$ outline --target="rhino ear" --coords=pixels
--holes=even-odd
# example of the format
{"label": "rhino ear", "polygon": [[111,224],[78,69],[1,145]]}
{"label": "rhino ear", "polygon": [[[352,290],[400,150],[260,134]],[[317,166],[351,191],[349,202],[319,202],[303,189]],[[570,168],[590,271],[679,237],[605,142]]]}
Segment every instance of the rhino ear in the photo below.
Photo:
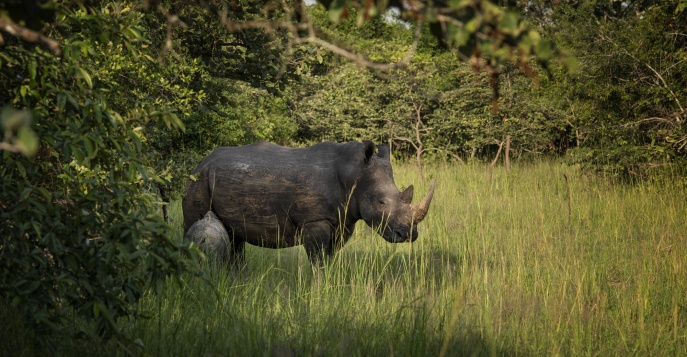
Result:
{"label": "rhino ear", "polygon": [[390,156],[390,151],[388,145],[384,144],[381,144],[377,147],[378,149],[377,157],[383,158],[389,160]]}
{"label": "rhino ear", "polygon": [[375,153],[376,146],[375,145],[372,141],[367,140],[363,140],[363,142],[365,150],[365,162],[368,163]]}

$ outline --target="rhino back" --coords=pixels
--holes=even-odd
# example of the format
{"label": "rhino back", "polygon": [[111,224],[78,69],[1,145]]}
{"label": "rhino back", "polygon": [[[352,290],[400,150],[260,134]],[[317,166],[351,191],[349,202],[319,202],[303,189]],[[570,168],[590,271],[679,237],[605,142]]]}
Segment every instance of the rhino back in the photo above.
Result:
{"label": "rhino back", "polygon": [[297,230],[304,223],[325,219],[335,225],[339,216],[338,208],[346,198],[346,188],[341,179],[339,165],[346,165],[346,158],[340,144],[324,143],[307,148],[287,148],[264,142],[240,147],[224,147],[216,149],[199,165],[195,172],[200,174],[201,178],[197,183],[207,185],[213,210],[225,225],[252,244],[271,247],[291,246],[295,244],[294,237]]}

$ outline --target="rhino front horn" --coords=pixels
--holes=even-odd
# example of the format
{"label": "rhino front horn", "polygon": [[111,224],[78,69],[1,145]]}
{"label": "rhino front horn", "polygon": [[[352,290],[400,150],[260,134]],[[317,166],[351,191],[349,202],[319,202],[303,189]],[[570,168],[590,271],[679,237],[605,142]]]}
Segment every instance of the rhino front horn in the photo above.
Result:
{"label": "rhino front horn", "polygon": [[432,180],[429,190],[427,194],[419,203],[411,205],[411,209],[413,214],[413,222],[415,226],[422,221],[426,215],[428,211],[431,201],[433,197],[434,189],[434,180]]}

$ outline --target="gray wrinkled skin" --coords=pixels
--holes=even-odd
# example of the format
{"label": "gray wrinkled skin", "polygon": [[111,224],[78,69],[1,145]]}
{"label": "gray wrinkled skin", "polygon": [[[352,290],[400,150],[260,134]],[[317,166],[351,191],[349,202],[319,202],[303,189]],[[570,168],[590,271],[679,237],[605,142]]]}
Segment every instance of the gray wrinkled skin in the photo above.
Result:
{"label": "gray wrinkled skin", "polygon": [[330,256],[343,246],[351,236],[357,221],[362,220],[375,230],[387,241],[392,243],[411,242],[418,238],[417,225],[426,215],[432,198],[434,185],[430,187],[429,193],[417,204],[412,204],[413,187],[400,192],[394,182],[389,150],[386,145],[375,146],[371,141],[340,143],[324,142],[305,148],[288,148],[265,142],[238,147],[219,147],[203,160],[192,173],[195,178],[187,182],[182,203],[185,233],[210,210],[216,214],[231,238],[228,256],[231,261],[243,261],[245,243],[268,248],[281,248],[303,245],[311,262],[319,266],[324,258]]}
{"label": "gray wrinkled skin", "polygon": [[228,246],[231,242],[227,231],[222,223],[212,211],[208,211],[203,218],[195,222],[188,230],[185,235],[187,239],[192,241],[210,258],[222,261],[226,261],[228,258],[229,247]]}

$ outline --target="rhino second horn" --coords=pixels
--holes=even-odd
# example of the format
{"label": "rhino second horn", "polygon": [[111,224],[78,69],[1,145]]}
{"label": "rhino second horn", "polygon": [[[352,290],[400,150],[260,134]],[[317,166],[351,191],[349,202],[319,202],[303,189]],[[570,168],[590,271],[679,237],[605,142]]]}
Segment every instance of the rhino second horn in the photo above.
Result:
{"label": "rhino second horn", "polygon": [[416,225],[422,221],[426,215],[428,211],[431,201],[433,197],[434,189],[434,180],[432,180],[429,190],[427,194],[419,203],[411,205],[411,209],[413,213],[413,224]]}
{"label": "rhino second horn", "polygon": [[401,202],[408,204],[411,204],[413,197],[414,188],[412,184],[410,186],[400,193],[400,198]]}

